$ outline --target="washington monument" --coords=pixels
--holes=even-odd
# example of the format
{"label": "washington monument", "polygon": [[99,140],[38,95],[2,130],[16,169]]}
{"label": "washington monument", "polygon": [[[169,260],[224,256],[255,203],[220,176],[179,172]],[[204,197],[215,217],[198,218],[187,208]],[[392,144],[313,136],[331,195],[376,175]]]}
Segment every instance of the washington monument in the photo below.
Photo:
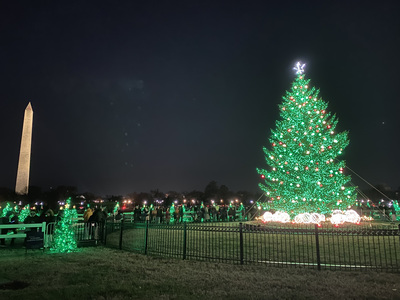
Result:
{"label": "washington monument", "polygon": [[30,167],[31,147],[32,134],[33,116],[33,111],[30,101],[25,109],[21,142],[19,160],[17,174],[16,185],[15,190],[16,194],[24,195],[28,194],[29,180]]}

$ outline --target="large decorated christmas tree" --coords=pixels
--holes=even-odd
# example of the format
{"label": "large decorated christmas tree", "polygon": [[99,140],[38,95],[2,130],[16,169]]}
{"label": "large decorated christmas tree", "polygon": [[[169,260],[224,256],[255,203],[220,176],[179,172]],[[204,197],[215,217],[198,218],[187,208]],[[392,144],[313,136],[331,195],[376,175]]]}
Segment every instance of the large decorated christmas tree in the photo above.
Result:
{"label": "large decorated christmas tree", "polygon": [[260,184],[260,188],[265,192],[269,200],[267,208],[286,213],[292,218],[300,214],[309,213],[330,214],[334,210],[344,211],[354,204],[356,195],[354,191],[356,187],[349,187],[350,176],[344,174],[345,161],[337,159],[349,143],[347,132],[336,132],[338,120],[327,109],[328,104],[319,95],[319,90],[310,85],[310,80],[304,76],[304,66],[297,62],[296,69],[296,77],[291,88],[283,98],[283,102],[280,106],[280,117],[276,122],[276,128],[271,130],[270,146],[263,148],[268,169],[257,169],[258,173],[265,179],[265,184]]}

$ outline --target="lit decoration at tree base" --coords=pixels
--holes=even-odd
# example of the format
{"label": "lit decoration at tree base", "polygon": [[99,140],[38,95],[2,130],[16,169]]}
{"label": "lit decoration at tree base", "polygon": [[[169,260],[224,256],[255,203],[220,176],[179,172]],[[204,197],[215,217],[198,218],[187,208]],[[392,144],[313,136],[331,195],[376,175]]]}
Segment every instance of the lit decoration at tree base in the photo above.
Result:
{"label": "lit decoration at tree base", "polygon": [[[300,224],[319,224],[326,221],[330,221],[332,224],[337,225],[345,223],[349,223],[360,224],[361,218],[356,211],[352,210],[343,211],[339,210],[332,211],[332,216],[327,220],[324,215],[316,213],[303,213],[295,216],[293,222]],[[278,222],[285,223],[292,222],[288,213],[278,211],[273,214],[270,212],[265,212],[261,218],[258,218],[265,223],[268,222]]]}
{"label": "lit decoration at tree base", "polygon": [[337,225],[345,223],[345,222],[359,224],[361,220],[361,218],[357,212],[353,210],[342,211],[340,210],[334,210],[330,219],[330,221],[332,224]]}
{"label": "lit decoration at tree base", "polygon": [[361,220],[364,221],[373,221],[374,220],[373,217],[367,216],[365,215],[361,217]]}
{"label": "lit decoration at tree base", "polygon": [[263,222],[278,222],[285,223],[290,222],[290,216],[286,212],[282,212],[278,211],[273,214],[270,212],[266,212],[261,218]]}
{"label": "lit decoration at tree base", "polygon": [[296,223],[308,224],[311,223],[316,224],[320,224],[321,222],[325,222],[325,216],[321,214],[315,213],[304,213],[295,216],[294,221]]}

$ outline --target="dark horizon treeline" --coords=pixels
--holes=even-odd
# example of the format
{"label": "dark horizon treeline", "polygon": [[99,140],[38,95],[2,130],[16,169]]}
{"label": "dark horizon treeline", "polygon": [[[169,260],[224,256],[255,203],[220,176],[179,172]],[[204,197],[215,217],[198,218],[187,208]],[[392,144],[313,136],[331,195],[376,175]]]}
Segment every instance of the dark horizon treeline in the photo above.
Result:
{"label": "dark horizon treeline", "polygon": [[[79,193],[77,186],[69,186],[63,185],[43,191],[41,187],[34,186],[30,186],[28,195],[17,195],[11,188],[0,187],[0,203],[7,202],[19,202],[32,204],[36,202],[42,202],[50,208],[58,208],[58,201],[64,201],[69,198],[77,203],[84,200],[88,203],[101,199],[106,201],[121,202],[124,200],[131,200],[133,205],[143,205],[146,201],[146,204],[162,205],[169,206],[176,200],[181,204],[185,199],[187,203],[196,204],[203,202],[206,204],[211,204],[211,200],[219,204],[228,204],[232,201],[236,203],[242,203],[247,206],[259,200],[264,202],[266,198],[262,196],[262,192],[256,193],[245,191],[232,191],[225,185],[218,185],[216,181],[212,181],[206,185],[204,191],[195,190],[188,192],[169,191],[165,192],[155,189],[148,192],[134,192],[123,195],[107,195],[104,197],[91,192],[87,192]],[[385,185],[380,184],[373,187],[363,190],[361,195],[359,194],[357,198],[366,200],[363,195],[377,204],[382,199],[386,201],[390,199],[393,200],[399,200],[400,190],[394,191]]]}
{"label": "dark horizon treeline", "polygon": [[245,191],[231,191],[226,185],[218,185],[216,181],[212,181],[205,187],[204,191],[195,190],[188,192],[166,191],[166,192],[155,189],[148,192],[132,192],[125,195],[106,195],[105,197],[91,192],[79,192],[77,187],[64,185],[44,191],[39,186],[30,186],[28,195],[17,195],[13,189],[0,187],[0,203],[5,202],[19,202],[32,204],[36,202],[42,202],[50,208],[58,208],[58,201],[64,201],[70,197],[76,203],[86,200],[86,202],[93,202],[100,199],[107,201],[120,202],[126,199],[131,200],[133,205],[141,205],[144,203],[157,205],[160,204],[169,206],[177,199],[181,204],[185,198],[189,202],[198,204],[202,202],[210,204],[212,200],[219,203],[227,204],[232,201],[238,203],[242,203],[247,205],[261,197],[262,193],[261,191],[257,194]]}

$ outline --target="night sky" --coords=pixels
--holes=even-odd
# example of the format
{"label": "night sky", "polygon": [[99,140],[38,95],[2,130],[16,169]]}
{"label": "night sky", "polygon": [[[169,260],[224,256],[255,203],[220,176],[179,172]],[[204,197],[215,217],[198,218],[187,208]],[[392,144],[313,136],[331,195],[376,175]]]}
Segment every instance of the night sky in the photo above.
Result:
{"label": "night sky", "polygon": [[[399,139],[400,119],[399,90],[400,70],[400,5],[398,1],[374,1],[374,5],[361,1],[189,1],[3,1],[0,7],[1,42],[0,47],[0,133],[1,139],[0,186],[14,188],[16,176],[24,109],[31,100],[34,112],[30,183],[45,189],[59,185],[75,185],[80,192],[93,192],[101,195],[148,191],[152,189],[184,191],[202,190],[212,179],[234,191],[243,190],[258,192],[259,177],[255,169],[266,167],[262,147],[269,144],[270,131],[279,115],[278,106],[295,77],[293,66],[298,59],[306,64],[306,77],[311,78],[311,85],[320,88],[322,98],[329,103],[328,109],[338,116],[338,131],[349,130],[350,144],[340,158],[346,160],[348,166],[372,184],[385,183],[396,190],[400,185]],[[353,174],[353,183],[361,183]]]}

